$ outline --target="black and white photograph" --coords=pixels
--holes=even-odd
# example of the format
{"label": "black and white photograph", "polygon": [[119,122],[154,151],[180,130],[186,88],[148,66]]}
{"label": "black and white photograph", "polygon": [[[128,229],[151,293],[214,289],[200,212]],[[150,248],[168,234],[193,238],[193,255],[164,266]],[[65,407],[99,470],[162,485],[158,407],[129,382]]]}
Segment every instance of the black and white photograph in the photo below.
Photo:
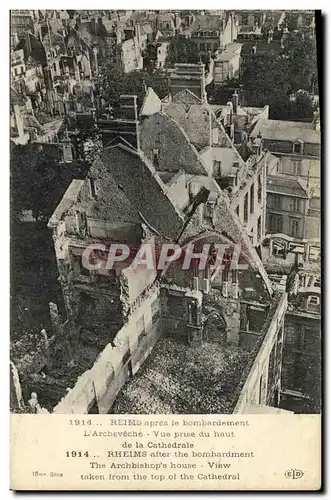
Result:
{"label": "black and white photograph", "polygon": [[320,189],[321,165],[320,82],[321,11],[305,10],[14,10],[10,14],[10,412],[18,414],[207,415],[321,414],[321,218]]}

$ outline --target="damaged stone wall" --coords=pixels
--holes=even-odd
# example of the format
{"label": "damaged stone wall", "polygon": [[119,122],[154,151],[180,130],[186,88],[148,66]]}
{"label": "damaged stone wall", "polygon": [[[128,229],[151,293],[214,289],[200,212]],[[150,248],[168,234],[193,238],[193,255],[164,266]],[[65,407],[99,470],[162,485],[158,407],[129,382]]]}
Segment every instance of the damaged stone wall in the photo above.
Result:
{"label": "damaged stone wall", "polygon": [[[270,355],[273,349],[275,342],[278,342],[279,331],[283,331],[285,314],[287,307],[287,293],[275,296],[262,330],[261,335],[251,353],[251,361],[243,373],[241,383],[238,389],[238,399],[233,413],[241,414],[245,412],[251,404],[267,404],[268,371]],[[282,350],[279,350],[280,361],[281,361]],[[280,375],[278,371],[276,376]]]}
{"label": "damaged stone wall", "polygon": [[[123,307],[123,312],[125,316],[132,310],[139,306],[141,295],[145,293],[153,284],[157,275],[156,267],[157,263],[155,260],[155,252],[152,252],[153,264],[153,269],[148,269],[145,263],[143,263],[134,269],[129,267],[123,269],[120,276],[121,300]],[[155,249],[155,241],[154,236],[146,234],[146,236],[142,242],[142,245],[146,245],[146,247],[139,247],[142,251],[141,257],[143,261],[148,257],[147,253],[143,254],[143,248],[147,248],[147,252],[151,249]],[[147,229],[145,233],[150,233]]]}
{"label": "damaged stone wall", "polygon": [[88,413],[90,409],[96,402],[100,413],[107,413],[114,401],[118,392],[126,381],[134,375],[149,354],[162,333],[159,323],[159,289],[156,285],[141,304],[139,308],[130,315],[127,322],[115,337],[112,343],[108,344],[98,357],[92,368],[81,375],[75,385],[53,410],[54,413]]}
{"label": "damaged stone wall", "polygon": [[201,342],[202,338],[201,310],[202,304],[202,292],[182,287],[172,284],[162,284],[161,289],[160,301],[162,321],[162,330],[164,335],[183,339],[187,343]]}
{"label": "damaged stone wall", "polygon": [[223,296],[221,291],[213,288],[208,295],[204,295],[203,302],[203,313],[206,319],[208,318],[209,314],[215,311],[219,312],[225,320],[226,326],[227,342],[234,345],[239,345],[240,323],[240,301],[238,300]]}

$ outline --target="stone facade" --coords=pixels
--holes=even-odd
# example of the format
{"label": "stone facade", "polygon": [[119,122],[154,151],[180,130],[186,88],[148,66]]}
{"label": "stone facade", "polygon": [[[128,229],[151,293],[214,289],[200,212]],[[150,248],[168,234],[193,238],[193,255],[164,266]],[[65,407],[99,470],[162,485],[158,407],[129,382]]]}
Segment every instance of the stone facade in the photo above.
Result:
{"label": "stone facade", "polygon": [[[272,206],[273,196],[268,194],[268,209],[269,215],[278,215],[279,221],[278,225],[284,229],[272,229],[273,219],[268,218],[269,229],[276,232],[282,233],[299,238],[308,239],[320,238],[320,140],[319,117],[315,116],[313,123],[301,122],[292,122],[273,120],[259,120],[253,130],[251,138],[256,140],[259,136],[262,140],[262,149],[269,151],[278,158],[278,162],[273,165],[272,169],[267,173],[271,176],[277,177],[276,181],[278,186],[277,194],[281,196],[281,200],[276,202],[282,205],[278,214],[274,214],[275,210]],[[293,214],[292,219],[288,220],[289,211]],[[293,216],[297,219],[292,223]]]}

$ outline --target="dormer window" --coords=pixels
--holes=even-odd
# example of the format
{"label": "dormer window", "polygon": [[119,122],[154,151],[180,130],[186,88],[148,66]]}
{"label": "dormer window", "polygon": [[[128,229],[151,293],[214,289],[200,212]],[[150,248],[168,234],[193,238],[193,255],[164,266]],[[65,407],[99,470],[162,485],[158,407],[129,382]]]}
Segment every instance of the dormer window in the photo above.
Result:
{"label": "dormer window", "polygon": [[302,141],[297,141],[293,143],[293,153],[298,154],[302,154],[303,152],[303,145]]}

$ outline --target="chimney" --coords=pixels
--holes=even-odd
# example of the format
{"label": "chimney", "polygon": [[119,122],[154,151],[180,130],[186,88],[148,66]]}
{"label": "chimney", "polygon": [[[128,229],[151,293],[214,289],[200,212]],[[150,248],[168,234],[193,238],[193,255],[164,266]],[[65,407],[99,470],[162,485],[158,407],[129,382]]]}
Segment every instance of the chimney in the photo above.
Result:
{"label": "chimney", "polygon": [[239,96],[236,90],[232,96],[233,114],[236,115],[237,113],[239,102]]}

